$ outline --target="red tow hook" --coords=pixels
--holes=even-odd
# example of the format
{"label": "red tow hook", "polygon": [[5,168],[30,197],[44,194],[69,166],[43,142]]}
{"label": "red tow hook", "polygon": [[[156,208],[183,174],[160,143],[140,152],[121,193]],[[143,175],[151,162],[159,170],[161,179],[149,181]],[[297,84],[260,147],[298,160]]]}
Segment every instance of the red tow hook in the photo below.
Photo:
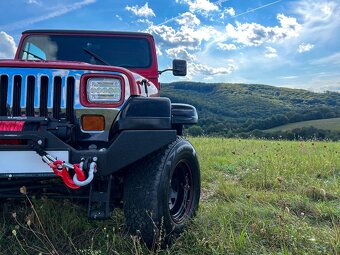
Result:
{"label": "red tow hook", "polygon": [[[64,162],[60,160],[57,160],[52,163],[49,164],[55,174],[61,177],[66,186],[67,186],[72,189],[77,189],[81,187],[79,186],[74,184],[73,179],[71,178],[67,169],[64,165],[63,167]],[[74,167],[75,172],[79,180],[84,181],[86,178],[84,172],[80,170],[79,165],[78,164],[75,164]],[[78,165],[78,167],[76,166],[77,165]]]}

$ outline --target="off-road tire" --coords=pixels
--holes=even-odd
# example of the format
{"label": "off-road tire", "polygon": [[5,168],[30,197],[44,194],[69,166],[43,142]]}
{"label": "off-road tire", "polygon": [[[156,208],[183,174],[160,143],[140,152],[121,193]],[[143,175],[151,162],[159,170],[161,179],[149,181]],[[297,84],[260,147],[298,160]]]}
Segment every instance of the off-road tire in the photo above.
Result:
{"label": "off-road tire", "polygon": [[199,165],[195,150],[191,144],[185,139],[178,137],[177,140],[134,165],[128,173],[124,181],[124,198],[123,205],[126,222],[129,231],[134,235],[139,235],[146,244],[151,247],[168,244],[171,240],[182,232],[184,227],[197,212],[200,195],[200,172]]}

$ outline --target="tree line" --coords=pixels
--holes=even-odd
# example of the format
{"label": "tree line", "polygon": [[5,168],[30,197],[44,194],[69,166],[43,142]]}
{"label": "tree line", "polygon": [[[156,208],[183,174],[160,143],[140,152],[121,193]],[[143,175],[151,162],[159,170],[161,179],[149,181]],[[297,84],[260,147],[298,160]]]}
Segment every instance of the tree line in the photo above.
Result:
{"label": "tree line", "polygon": [[172,102],[193,104],[197,109],[199,114],[199,121],[198,125],[185,128],[187,133],[194,136],[206,135],[211,136],[240,137],[254,137],[288,139],[310,139],[313,137],[321,139],[328,139],[335,140],[340,138],[338,132],[326,130],[318,130],[312,127],[306,127],[290,131],[269,133],[265,130],[291,123],[303,121],[333,118],[340,117],[340,93],[333,92],[317,93],[305,90],[298,89],[280,88],[266,85],[246,84],[208,83],[182,82],[163,84],[162,89],[162,95],[170,98]]}

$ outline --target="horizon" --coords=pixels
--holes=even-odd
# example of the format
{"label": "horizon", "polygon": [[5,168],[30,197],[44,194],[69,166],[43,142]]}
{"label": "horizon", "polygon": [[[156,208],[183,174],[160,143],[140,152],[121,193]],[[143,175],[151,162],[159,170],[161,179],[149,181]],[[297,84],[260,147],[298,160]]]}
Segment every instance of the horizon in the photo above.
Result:
{"label": "horizon", "polygon": [[340,91],[340,33],[340,3],[336,1],[318,0],[309,1],[305,0],[256,0],[252,1],[222,0],[215,1],[205,0],[172,0],[159,2],[151,1],[130,0],[122,2],[103,0],[80,0],[76,2],[69,0],[20,0],[13,2],[1,2],[0,7],[4,12],[0,19],[0,59],[13,57],[22,32],[31,29],[63,29],[136,31],[152,33],[157,45],[159,70],[168,68],[173,58],[181,58],[188,61],[188,77],[182,78],[174,77],[170,74],[163,74],[160,78],[161,84],[179,81],[186,81],[212,83],[226,83],[253,84],[302,89],[318,92],[327,91]]}
{"label": "horizon", "polygon": [[232,82],[212,82],[214,81],[208,82],[203,82],[192,80],[178,80],[180,81],[161,82],[161,84],[183,83],[197,83],[215,85],[223,84],[230,85],[247,85],[262,86],[266,86],[281,89],[282,89],[303,90],[314,93],[329,93],[327,92],[334,93],[340,93],[340,91],[322,90],[324,91],[314,91],[310,89],[306,88],[298,88],[283,86],[277,86],[269,84],[253,83]]}

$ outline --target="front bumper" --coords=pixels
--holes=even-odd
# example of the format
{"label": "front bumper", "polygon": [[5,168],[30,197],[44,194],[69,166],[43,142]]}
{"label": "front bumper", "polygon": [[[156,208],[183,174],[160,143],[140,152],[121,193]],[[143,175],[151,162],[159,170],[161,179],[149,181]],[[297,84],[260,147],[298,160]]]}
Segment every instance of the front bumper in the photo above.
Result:
{"label": "front bumper", "polygon": [[[176,140],[176,130],[123,130],[115,137],[110,145],[103,148],[78,150],[72,147],[61,140],[50,132],[46,131],[32,132],[33,131],[15,132],[0,132],[0,140],[10,139],[24,141],[19,145],[0,145],[0,153],[19,151],[32,151],[29,145],[32,142],[39,144],[44,151],[53,151],[68,152],[69,163],[73,164],[80,162],[82,158],[89,158],[98,157],[96,175],[102,176],[106,176],[122,169],[135,162],[156,151],[166,145]],[[12,177],[29,176],[36,177],[41,176],[36,168],[34,172],[21,174],[14,171],[9,171],[9,169],[4,169],[5,165],[3,162],[0,162],[0,177]]]}

